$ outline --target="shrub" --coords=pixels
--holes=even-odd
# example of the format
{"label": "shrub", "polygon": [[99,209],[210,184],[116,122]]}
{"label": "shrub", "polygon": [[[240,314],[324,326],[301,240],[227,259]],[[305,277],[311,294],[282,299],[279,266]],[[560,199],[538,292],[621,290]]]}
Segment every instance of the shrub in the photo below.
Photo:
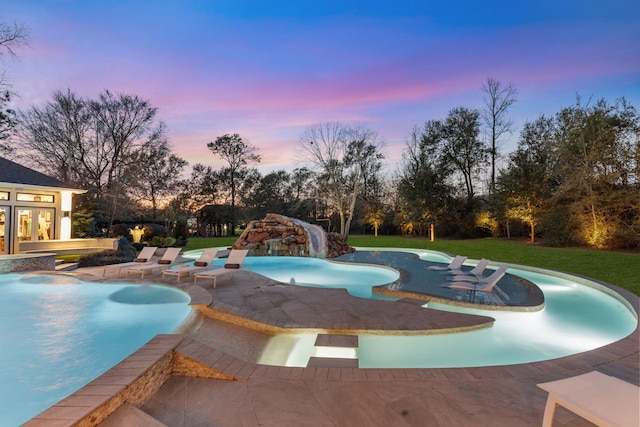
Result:
{"label": "shrub", "polygon": [[107,250],[85,255],[80,258],[78,262],[78,267],[82,268],[83,267],[100,266],[132,261],[136,255],[136,248],[125,238],[118,239],[118,250]]}
{"label": "shrub", "polygon": [[80,268],[84,267],[99,266],[114,264],[131,261],[131,259],[125,258],[120,251],[116,250],[107,250],[98,252],[82,256],[79,260],[78,267]]}
{"label": "shrub", "polygon": [[121,223],[119,224],[113,224],[111,227],[111,235],[114,236],[118,236],[130,238],[130,231],[129,231],[132,226],[131,224]]}
{"label": "shrub", "polygon": [[143,240],[149,242],[155,237],[159,236],[160,237],[164,237],[167,235],[167,231],[166,227],[158,224],[150,223],[144,223],[144,233]]}
{"label": "shrub", "polygon": [[166,237],[156,236],[151,239],[150,245],[153,246],[157,247],[161,247],[163,248],[172,246],[176,243],[176,239],[172,237]]}

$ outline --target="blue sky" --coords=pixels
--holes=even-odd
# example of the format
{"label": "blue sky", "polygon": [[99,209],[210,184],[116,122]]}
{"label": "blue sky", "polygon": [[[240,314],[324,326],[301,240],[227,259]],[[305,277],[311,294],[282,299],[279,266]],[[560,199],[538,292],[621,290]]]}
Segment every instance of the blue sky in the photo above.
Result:
{"label": "blue sky", "polygon": [[296,147],[305,128],[318,122],[334,120],[373,128],[384,142],[390,172],[399,162],[410,129],[431,119],[443,119],[454,107],[482,108],[481,86],[489,76],[518,89],[518,101],[509,112],[517,131],[504,141],[503,153],[512,151],[523,123],[575,103],[576,97],[613,100],[623,96],[640,109],[640,2],[633,0],[482,1],[463,0],[451,1],[145,1],[3,0],[0,16],[4,23],[21,22],[31,28],[30,47],[20,49],[18,60],[1,58],[19,98],[16,106],[44,105],[55,90],[71,89],[79,95],[95,99],[102,90],[139,95],[159,109],[159,118],[167,123],[173,150],[192,164],[223,165],[206,149],[206,143],[225,133],[238,133],[258,148],[262,157],[261,172],[297,167]]}

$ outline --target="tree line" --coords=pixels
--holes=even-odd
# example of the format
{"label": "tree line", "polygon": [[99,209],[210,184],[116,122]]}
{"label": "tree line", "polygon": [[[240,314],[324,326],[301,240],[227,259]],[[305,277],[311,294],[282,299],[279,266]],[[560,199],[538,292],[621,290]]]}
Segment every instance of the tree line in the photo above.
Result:
{"label": "tree line", "polygon": [[[290,172],[279,170],[262,175],[255,167],[261,160],[258,149],[238,134],[224,134],[205,144],[213,155],[224,160],[227,165],[217,170],[202,163],[195,164],[185,179],[187,163],[169,143],[166,124],[158,119],[158,110],[140,96],[103,91],[96,99],[81,98],[70,89],[54,92],[49,102],[17,112],[8,108],[12,93],[4,83],[5,96],[0,98],[0,154],[18,159],[65,182],[90,190],[75,200],[74,231],[77,236],[108,234],[116,222],[147,220],[164,224],[179,237],[186,236],[188,220],[206,212],[217,216],[233,234],[237,226],[274,212],[318,223],[346,238],[352,231],[422,236],[468,238],[488,236],[526,237],[533,241],[542,236],[551,245],[585,245],[601,248],[640,248],[640,195],[639,152],[640,121],[636,108],[625,100],[576,100],[576,104],[524,124],[515,151],[503,157],[500,152],[504,136],[514,131],[507,111],[517,100],[517,89],[489,77],[481,87],[485,108],[453,107],[445,118],[431,118],[407,132],[402,164],[390,174],[383,169],[384,142],[375,131],[361,125],[328,121],[310,125],[301,133],[298,147],[303,163]],[[25,42],[27,34],[23,26],[0,26],[0,52]]]}
{"label": "tree line", "polygon": [[414,129],[407,143],[403,166],[398,178],[398,188],[401,201],[399,224],[405,233],[423,235],[432,223],[441,235],[462,237],[495,236],[528,236],[532,242],[539,236],[544,236],[546,243],[552,245],[585,245],[601,248],[640,248],[640,153],[639,149],[640,121],[637,110],[623,98],[612,103],[605,100],[584,102],[579,98],[575,105],[563,108],[553,116],[542,115],[535,120],[525,123],[519,137],[517,149],[508,155],[506,166],[500,170],[488,193],[477,197],[472,183],[481,181],[487,153],[492,152],[475,137],[474,126],[464,123],[478,123],[472,113],[460,108],[452,109],[445,121],[427,121],[423,127]]}

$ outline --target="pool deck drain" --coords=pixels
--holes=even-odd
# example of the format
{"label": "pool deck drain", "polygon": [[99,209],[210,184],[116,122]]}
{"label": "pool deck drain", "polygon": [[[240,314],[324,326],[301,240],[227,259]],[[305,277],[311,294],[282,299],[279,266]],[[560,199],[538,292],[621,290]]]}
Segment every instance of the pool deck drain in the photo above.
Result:
{"label": "pool deck drain", "polygon": [[[307,425],[330,426],[357,425],[380,426],[423,426],[428,421],[429,425],[524,426],[541,425],[547,394],[535,384],[566,378],[595,370],[640,386],[640,336],[638,328],[628,337],[592,351],[541,362],[488,367],[453,368],[380,369],[340,367],[315,367],[297,368],[262,365],[254,362],[250,354],[230,354],[215,347],[216,334],[228,327],[230,337],[256,333],[215,319],[204,318],[199,328],[194,329],[175,351],[179,356],[188,345],[193,349],[205,342],[212,342],[213,347],[199,346],[202,357],[215,352],[219,356],[211,365],[222,374],[233,377],[235,381],[172,374],[162,387],[137,408],[163,425],[181,427],[196,425],[238,426],[292,426]],[[381,322],[373,320],[376,314],[394,323],[393,330],[404,325],[416,328],[393,309],[391,314],[379,308],[397,306],[406,311],[413,304],[387,304],[382,306],[376,302],[352,305],[345,294],[329,297],[330,303],[317,306],[310,315],[305,312],[331,290],[312,288],[293,294],[268,292],[267,288],[278,284],[260,282],[260,278],[234,274],[232,279],[223,279],[216,290],[208,289],[209,297],[200,290],[183,288],[198,299],[201,307],[218,307],[215,311],[234,319],[246,317],[248,326],[265,322],[275,328],[321,329],[328,326],[336,333],[378,326]],[[141,414],[125,406],[101,424],[105,427],[134,424]],[[553,426],[586,426],[591,425],[573,413],[558,408]],[[445,312],[436,312],[444,317],[419,320],[436,328],[450,328],[454,322]],[[638,316],[640,303],[639,297],[621,288],[612,287],[629,302]],[[253,288],[254,298],[246,298],[248,290]],[[147,282],[163,283],[158,276]],[[76,424],[42,423],[49,426]],[[276,299],[286,297],[276,304]]]}

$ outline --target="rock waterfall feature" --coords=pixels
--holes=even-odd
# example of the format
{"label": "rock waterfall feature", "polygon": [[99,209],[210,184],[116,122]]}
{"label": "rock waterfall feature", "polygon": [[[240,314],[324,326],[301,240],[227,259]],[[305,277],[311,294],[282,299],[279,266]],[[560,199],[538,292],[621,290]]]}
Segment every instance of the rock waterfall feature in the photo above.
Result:
{"label": "rock waterfall feature", "polygon": [[327,258],[333,258],[356,250],[344,242],[337,233],[327,233],[319,226],[296,219],[273,213],[268,213],[264,219],[251,221],[237,241],[233,244],[232,249],[249,249],[252,256],[297,256]]}

